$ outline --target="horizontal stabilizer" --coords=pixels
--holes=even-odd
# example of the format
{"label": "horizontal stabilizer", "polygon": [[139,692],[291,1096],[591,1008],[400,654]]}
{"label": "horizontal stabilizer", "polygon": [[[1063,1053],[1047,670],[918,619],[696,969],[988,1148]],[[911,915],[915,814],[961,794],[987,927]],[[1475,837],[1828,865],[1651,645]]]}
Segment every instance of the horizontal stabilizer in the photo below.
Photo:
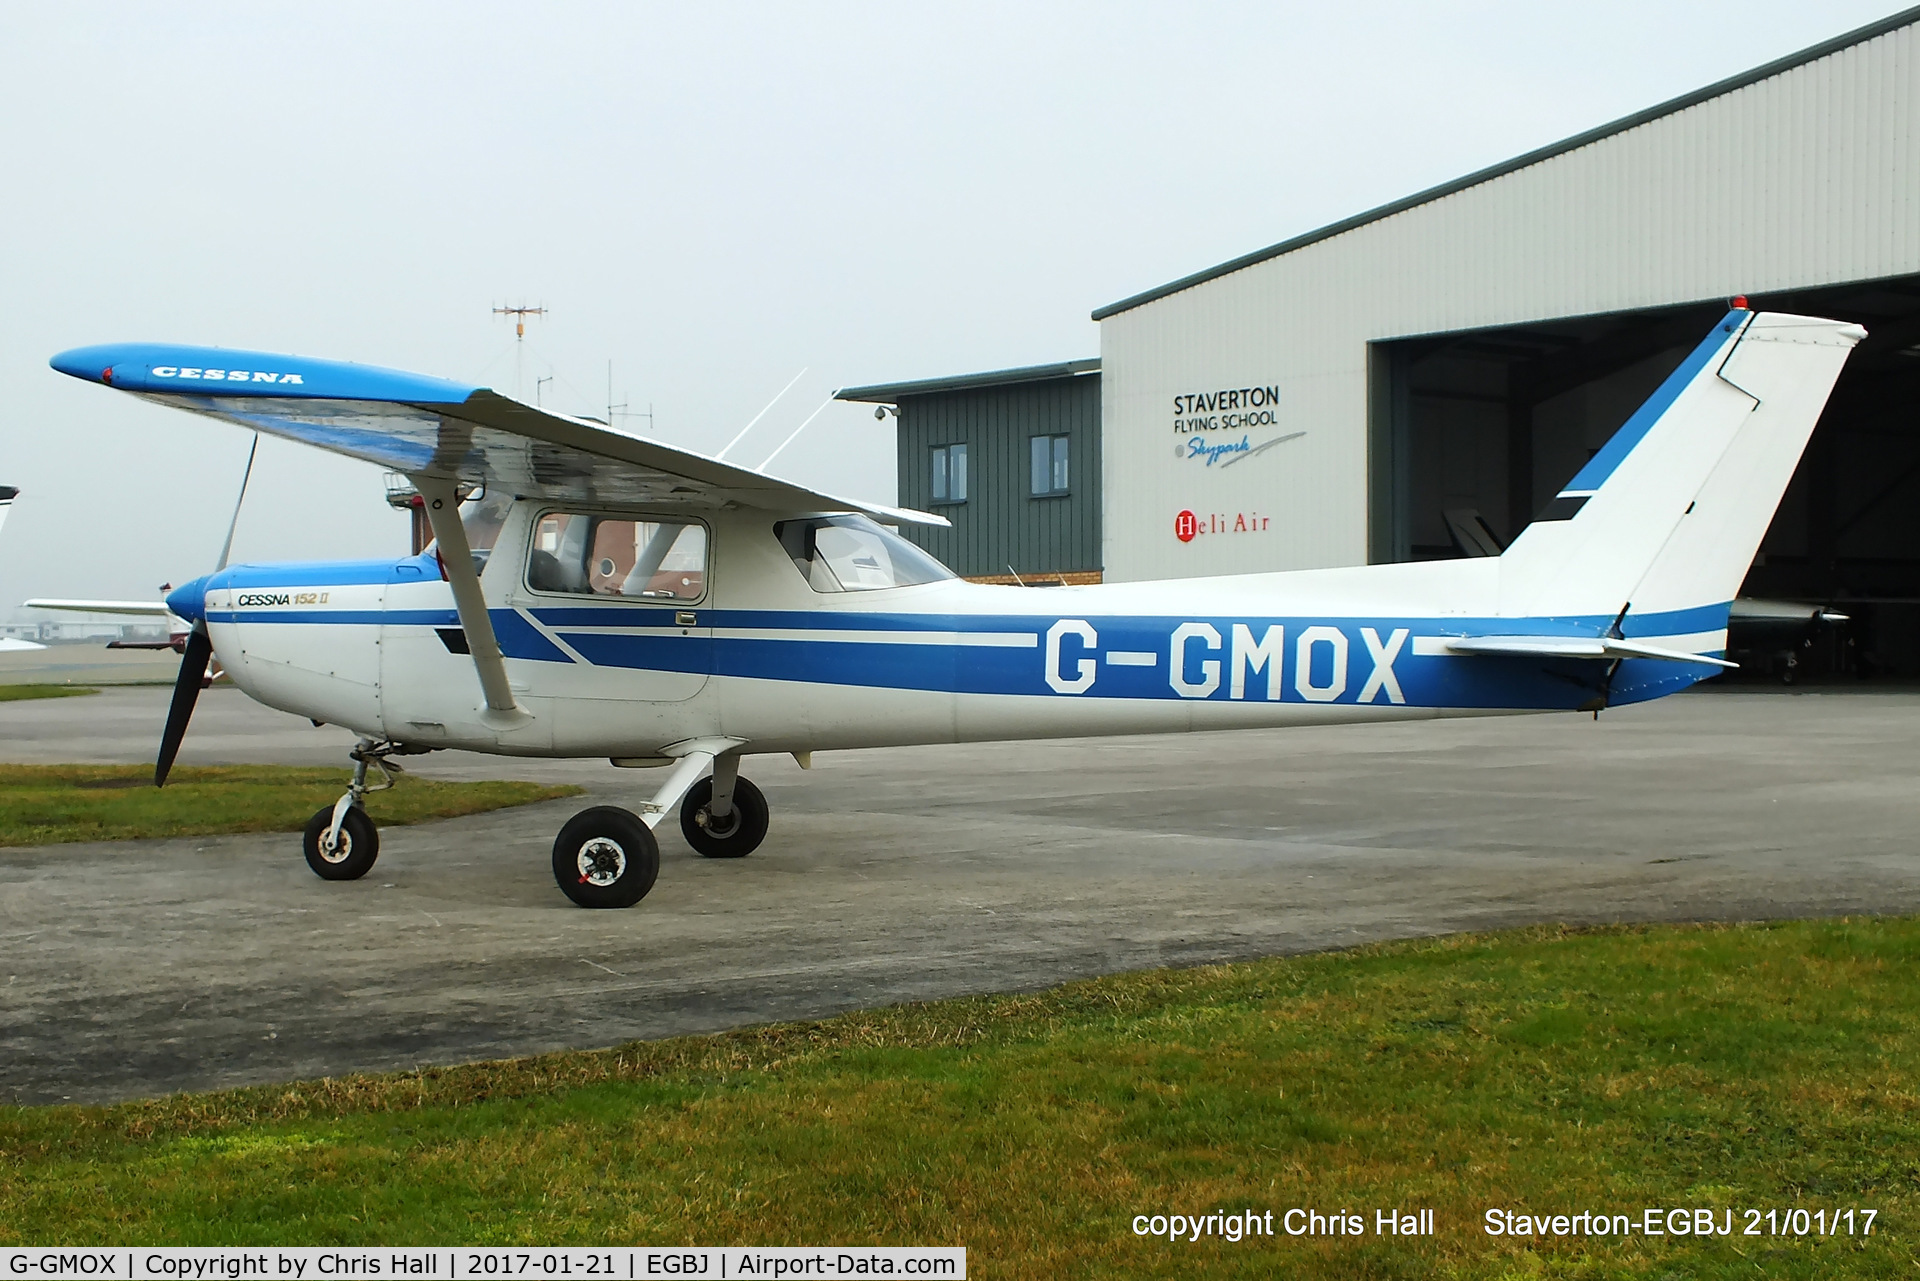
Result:
{"label": "horizontal stabilizer", "polygon": [[1466,637],[1447,640],[1444,647],[1449,652],[1468,655],[1599,660],[1638,658],[1712,665],[1724,668],[1735,668],[1739,665],[1719,657],[1671,649],[1620,638],[1604,637],[1517,636]]}

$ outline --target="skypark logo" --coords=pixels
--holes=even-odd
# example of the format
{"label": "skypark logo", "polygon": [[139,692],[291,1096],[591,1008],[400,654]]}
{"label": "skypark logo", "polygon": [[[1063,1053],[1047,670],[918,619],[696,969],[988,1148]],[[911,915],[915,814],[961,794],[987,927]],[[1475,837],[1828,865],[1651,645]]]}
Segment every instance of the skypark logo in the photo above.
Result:
{"label": "skypark logo", "polygon": [[[1164,662],[1168,686],[1180,698],[1246,700],[1254,690],[1267,701],[1293,700],[1325,704],[1345,699],[1352,688],[1354,647],[1346,630],[1325,624],[1302,627],[1290,649],[1284,624],[1267,625],[1256,638],[1254,625],[1230,623],[1226,637],[1212,622],[1188,621],[1175,626],[1164,649],[1103,648],[1098,630],[1086,619],[1060,619],[1047,630],[1044,643],[1045,683],[1058,694],[1077,695],[1091,693],[1104,668],[1159,668]],[[1410,636],[1410,628],[1394,628],[1384,640],[1373,626],[1356,629],[1371,669],[1351,702],[1403,705],[1407,701],[1394,668]]]}
{"label": "skypark logo", "polygon": [[187,367],[156,366],[151,370],[152,376],[159,378],[233,382],[290,384],[303,385],[304,380],[299,373],[214,369]]}

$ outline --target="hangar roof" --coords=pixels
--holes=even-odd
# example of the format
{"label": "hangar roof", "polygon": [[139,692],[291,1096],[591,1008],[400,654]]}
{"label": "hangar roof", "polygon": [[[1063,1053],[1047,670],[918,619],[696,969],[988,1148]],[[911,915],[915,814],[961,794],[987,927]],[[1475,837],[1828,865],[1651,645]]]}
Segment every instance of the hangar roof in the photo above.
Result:
{"label": "hangar roof", "polygon": [[834,394],[838,400],[893,404],[904,397],[1051,380],[1099,373],[1101,360],[1096,357],[1071,361],[931,379],[845,388]]}
{"label": "hangar roof", "polygon": [[1617,120],[1525,154],[1134,295],[1095,310],[1091,319],[1098,321],[1173,294],[1528,167],[1769,78],[1783,72],[1920,21],[1920,7],[1915,7],[1761,66]]}

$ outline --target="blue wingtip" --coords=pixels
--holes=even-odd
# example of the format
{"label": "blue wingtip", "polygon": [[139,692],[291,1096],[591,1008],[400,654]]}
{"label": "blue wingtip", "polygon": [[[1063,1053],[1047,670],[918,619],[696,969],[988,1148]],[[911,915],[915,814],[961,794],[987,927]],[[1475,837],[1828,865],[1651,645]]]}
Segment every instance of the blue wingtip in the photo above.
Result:
{"label": "blue wingtip", "polygon": [[479,389],[469,384],[380,367],[270,353],[153,343],[123,343],[74,348],[53,356],[49,364],[60,373],[127,391],[212,398],[227,397],[362,400],[422,404],[459,404]]}
{"label": "blue wingtip", "polygon": [[114,361],[115,348],[111,346],[91,346],[71,349],[58,353],[49,360],[50,366],[58,372],[93,382],[110,382],[110,371]]}

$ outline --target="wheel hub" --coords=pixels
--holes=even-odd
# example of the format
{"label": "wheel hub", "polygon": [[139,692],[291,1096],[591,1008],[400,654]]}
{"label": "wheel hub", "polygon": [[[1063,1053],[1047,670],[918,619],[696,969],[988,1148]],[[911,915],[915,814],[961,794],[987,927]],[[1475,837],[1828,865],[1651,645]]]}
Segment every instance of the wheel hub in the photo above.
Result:
{"label": "wheel hub", "polygon": [[329,864],[340,864],[350,859],[352,852],[352,838],[343,825],[335,839],[330,841],[326,832],[322,832],[318,843],[321,859]]}
{"label": "wheel hub", "polygon": [[624,873],[628,865],[625,850],[618,842],[606,837],[594,837],[584,842],[579,849],[576,859],[582,883],[603,887],[613,885]]}
{"label": "wheel hub", "polygon": [[737,805],[724,817],[715,817],[709,809],[702,808],[696,816],[696,822],[711,836],[722,839],[732,836],[739,828],[742,822],[740,809]]}

